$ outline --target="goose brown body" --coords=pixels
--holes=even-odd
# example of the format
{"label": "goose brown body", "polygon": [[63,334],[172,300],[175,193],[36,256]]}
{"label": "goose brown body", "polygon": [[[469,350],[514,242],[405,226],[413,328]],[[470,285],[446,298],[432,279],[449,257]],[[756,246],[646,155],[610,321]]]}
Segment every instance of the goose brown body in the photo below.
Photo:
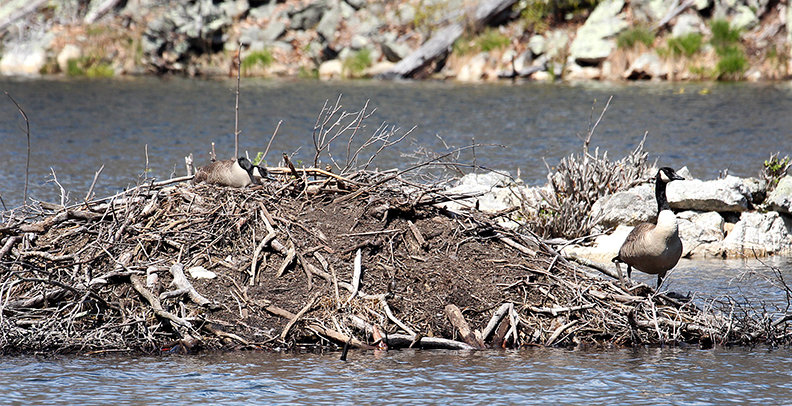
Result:
{"label": "goose brown body", "polygon": [[241,188],[245,187],[253,183],[253,165],[246,157],[242,157],[232,160],[216,161],[198,169],[193,180],[194,183],[205,182],[211,184]]}
{"label": "goose brown body", "polygon": [[657,287],[659,287],[668,270],[672,269],[679,262],[683,249],[681,240],[679,236],[676,216],[671,210],[666,197],[666,184],[674,180],[684,179],[671,168],[665,167],[659,170],[656,179],[656,198],[658,205],[658,218],[656,224],[646,223],[641,223],[632,230],[621,247],[619,253],[613,262],[625,262],[628,266],[627,274],[630,278],[632,267],[648,274],[658,275]]}

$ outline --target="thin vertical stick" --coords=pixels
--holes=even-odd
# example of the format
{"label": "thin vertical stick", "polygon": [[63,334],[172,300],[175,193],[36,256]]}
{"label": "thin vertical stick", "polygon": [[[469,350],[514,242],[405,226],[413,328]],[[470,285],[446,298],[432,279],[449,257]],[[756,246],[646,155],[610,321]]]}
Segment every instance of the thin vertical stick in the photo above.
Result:
{"label": "thin vertical stick", "polygon": [[263,159],[265,159],[270,149],[272,143],[275,137],[276,136],[280,126],[282,124],[282,120],[280,120],[277,125],[264,152],[262,160]]}
{"label": "thin vertical stick", "polygon": [[26,167],[26,171],[24,193],[24,205],[26,206],[28,203],[28,190],[29,176],[30,154],[31,149],[30,146],[30,126],[28,118],[26,114],[16,101],[10,96],[8,92],[4,92],[11,100],[15,105],[23,117],[26,123],[26,128],[25,132],[27,139],[27,150]]}
{"label": "thin vertical stick", "polygon": [[240,91],[241,69],[241,42],[238,42],[237,63],[238,68],[237,71],[237,79],[235,109],[235,127],[234,131],[235,139],[235,146],[234,159],[238,158],[239,138],[239,103]]}

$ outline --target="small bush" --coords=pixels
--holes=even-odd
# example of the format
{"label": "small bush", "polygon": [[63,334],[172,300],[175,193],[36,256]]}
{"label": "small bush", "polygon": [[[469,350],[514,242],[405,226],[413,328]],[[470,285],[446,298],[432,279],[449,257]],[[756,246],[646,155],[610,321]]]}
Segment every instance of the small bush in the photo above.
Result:
{"label": "small bush", "polygon": [[369,49],[362,49],[344,60],[343,63],[343,68],[346,75],[353,78],[362,76],[364,70],[373,64]]}
{"label": "small bush", "polygon": [[650,30],[645,27],[638,26],[640,27],[634,27],[620,33],[617,39],[617,46],[621,49],[633,49],[638,43],[642,43],[647,47],[651,47],[655,39],[655,34]]}
{"label": "small bush", "polygon": [[242,72],[246,72],[255,67],[258,66],[265,68],[273,63],[274,59],[270,51],[268,49],[263,51],[254,51],[244,58],[241,63],[241,68]]}
{"label": "small bush", "polygon": [[780,179],[787,175],[789,169],[792,164],[792,160],[788,155],[781,159],[778,158],[779,152],[770,155],[769,159],[764,161],[762,170],[759,176],[767,182],[768,191],[775,189]]}
{"label": "small bush", "polygon": [[699,52],[702,46],[703,40],[703,35],[699,33],[691,33],[678,37],[670,38],[668,41],[668,50],[671,56],[677,57],[680,56],[690,57]]}

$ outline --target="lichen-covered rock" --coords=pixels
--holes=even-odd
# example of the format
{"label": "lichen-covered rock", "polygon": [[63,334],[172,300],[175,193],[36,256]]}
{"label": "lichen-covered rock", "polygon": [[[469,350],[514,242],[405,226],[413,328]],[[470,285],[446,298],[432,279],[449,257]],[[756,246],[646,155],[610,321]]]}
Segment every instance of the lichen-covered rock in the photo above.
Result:
{"label": "lichen-covered rock", "polygon": [[749,204],[751,197],[748,189],[739,178],[731,176],[725,178],[711,181],[691,180],[676,181],[668,184],[667,195],[670,206],[674,209],[683,210],[714,211],[730,211],[741,212],[749,210]]}

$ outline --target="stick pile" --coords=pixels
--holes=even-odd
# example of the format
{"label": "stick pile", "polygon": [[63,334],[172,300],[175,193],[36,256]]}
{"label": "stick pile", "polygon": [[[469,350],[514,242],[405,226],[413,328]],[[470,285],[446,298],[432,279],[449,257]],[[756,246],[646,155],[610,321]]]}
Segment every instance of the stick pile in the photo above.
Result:
{"label": "stick pile", "polygon": [[43,203],[2,214],[0,225],[0,352],[66,353],[194,351],[200,349],[267,349],[308,345],[353,346],[361,348],[509,348],[531,345],[560,346],[618,346],[693,343],[703,345],[786,341],[786,319],[771,324],[745,316],[738,319],[728,310],[677,300],[640,285],[625,290],[609,277],[568,261],[537,237],[500,228],[495,219],[476,211],[455,214],[443,208],[443,202],[457,198],[387,173],[363,171],[344,177],[316,169],[298,170],[293,168],[272,169],[280,181],[241,190],[182,182],[147,183],[115,196],[72,207]]}

